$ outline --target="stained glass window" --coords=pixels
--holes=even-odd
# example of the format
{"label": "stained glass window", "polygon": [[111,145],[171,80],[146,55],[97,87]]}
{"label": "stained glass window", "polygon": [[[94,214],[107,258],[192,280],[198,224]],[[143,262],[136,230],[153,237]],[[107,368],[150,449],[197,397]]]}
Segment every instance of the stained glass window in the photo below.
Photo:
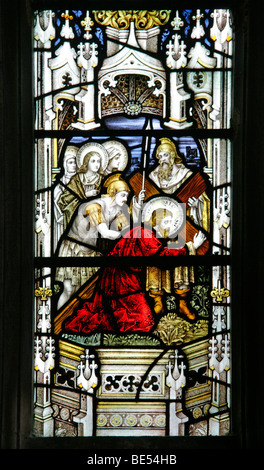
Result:
{"label": "stained glass window", "polygon": [[232,14],[227,9],[201,10],[176,9],[143,11],[77,10],[35,10],[33,27],[35,119],[34,145],[35,179],[35,215],[34,434],[39,437],[130,436],[221,436],[229,434],[231,413],[230,394],[231,254],[232,76],[233,45]]}

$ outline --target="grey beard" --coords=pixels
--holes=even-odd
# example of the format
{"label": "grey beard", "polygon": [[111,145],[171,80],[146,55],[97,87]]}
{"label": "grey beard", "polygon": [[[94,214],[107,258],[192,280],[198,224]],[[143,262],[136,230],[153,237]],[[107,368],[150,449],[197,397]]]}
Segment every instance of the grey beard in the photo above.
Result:
{"label": "grey beard", "polygon": [[158,177],[160,181],[164,180],[168,180],[170,177],[172,173],[172,165],[165,164],[167,165],[163,166],[161,164],[158,168]]}

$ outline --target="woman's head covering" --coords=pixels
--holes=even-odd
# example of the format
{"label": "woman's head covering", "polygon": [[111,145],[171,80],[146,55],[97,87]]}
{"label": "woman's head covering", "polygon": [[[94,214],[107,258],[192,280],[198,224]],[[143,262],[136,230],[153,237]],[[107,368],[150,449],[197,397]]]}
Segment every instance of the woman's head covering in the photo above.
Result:
{"label": "woman's head covering", "polygon": [[64,154],[63,161],[64,170],[66,171],[66,169],[67,161],[72,158],[76,159],[76,156],[79,149],[77,147],[73,146],[67,146]]}

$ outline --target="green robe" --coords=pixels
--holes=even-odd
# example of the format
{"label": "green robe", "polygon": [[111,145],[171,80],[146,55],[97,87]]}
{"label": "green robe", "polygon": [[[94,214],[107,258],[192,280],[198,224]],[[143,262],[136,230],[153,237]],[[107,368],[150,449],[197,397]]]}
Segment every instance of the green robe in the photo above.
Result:
{"label": "green robe", "polygon": [[[58,205],[63,213],[64,215],[64,227],[65,229],[79,205],[87,199],[82,183],[80,179],[79,174],[75,174],[71,179],[67,186],[67,188],[61,195],[58,201]],[[95,189],[99,189],[101,181],[101,177],[100,177],[97,184]]]}

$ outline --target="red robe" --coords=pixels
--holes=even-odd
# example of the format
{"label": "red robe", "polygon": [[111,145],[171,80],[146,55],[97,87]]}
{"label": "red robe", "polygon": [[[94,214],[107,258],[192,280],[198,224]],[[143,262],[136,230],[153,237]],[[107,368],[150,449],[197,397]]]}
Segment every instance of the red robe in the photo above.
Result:
{"label": "red robe", "polygon": [[[82,308],[78,310],[76,314],[65,322],[65,328],[67,332],[84,333],[90,333],[94,331],[137,332],[149,332],[154,325],[154,318],[142,288],[140,277],[141,267],[132,267],[124,269],[117,267],[106,267],[103,271],[98,284],[96,292],[92,300],[84,303]],[[148,229],[137,227],[128,232],[125,236],[118,241],[114,248],[108,256],[151,256],[155,254],[159,254],[159,256],[176,255],[186,255],[186,249],[169,249],[163,246],[160,240]]]}

